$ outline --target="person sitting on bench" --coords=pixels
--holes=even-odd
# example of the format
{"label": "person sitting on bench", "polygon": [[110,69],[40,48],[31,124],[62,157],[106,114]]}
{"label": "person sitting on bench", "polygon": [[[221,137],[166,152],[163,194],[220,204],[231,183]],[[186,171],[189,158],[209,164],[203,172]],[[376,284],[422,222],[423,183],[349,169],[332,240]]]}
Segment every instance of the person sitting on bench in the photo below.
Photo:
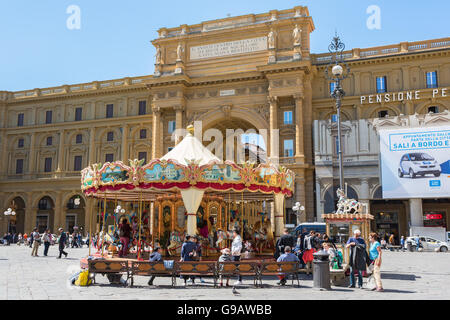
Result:
{"label": "person sitting on bench", "polygon": [[[150,255],[149,257],[149,261],[151,262],[164,261],[162,260],[162,256],[161,254],[162,250],[161,248],[157,246],[154,250]],[[152,286],[153,284],[153,282],[156,276],[152,275],[148,283],[148,285]]]}
{"label": "person sitting on bench", "polygon": [[[290,246],[285,246],[284,249],[284,254],[280,255],[280,256],[277,260],[277,262],[299,262],[299,260],[297,256],[290,251],[292,250]],[[276,284],[284,286],[286,283],[286,276],[285,274],[281,274],[277,277],[281,280]]]}

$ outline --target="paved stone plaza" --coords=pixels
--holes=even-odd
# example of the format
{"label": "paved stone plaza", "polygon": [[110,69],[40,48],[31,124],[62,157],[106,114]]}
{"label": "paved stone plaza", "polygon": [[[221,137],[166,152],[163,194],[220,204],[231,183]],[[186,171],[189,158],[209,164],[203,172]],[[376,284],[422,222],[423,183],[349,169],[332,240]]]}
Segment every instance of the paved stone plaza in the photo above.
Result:
{"label": "paved stone plaza", "polygon": [[211,279],[205,279],[207,284],[184,287],[181,280],[176,288],[170,287],[170,280],[166,278],[156,278],[155,283],[160,286],[150,287],[146,284],[149,278],[143,277],[135,277],[135,287],[131,288],[116,286],[110,286],[105,276],[97,275],[97,285],[81,288],[67,284],[69,276],[79,269],[79,259],[87,255],[89,249],[68,249],[69,254],[68,258],[56,259],[57,247],[51,246],[48,257],[42,257],[43,247],[40,247],[40,257],[31,257],[31,248],[22,246],[13,245],[8,247],[0,246],[0,299],[75,299],[79,300],[92,299],[187,299],[242,299],[314,299],[441,299],[450,299],[450,253],[383,252],[384,257],[382,269],[382,277],[385,293],[380,293],[357,289],[351,289],[344,287],[335,287],[329,292],[313,289],[312,276],[301,275],[301,288],[281,287],[276,286],[276,279],[267,279],[262,282],[266,285],[263,289],[252,288],[252,279],[244,280],[244,286],[238,288],[240,295],[233,295],[231,288],[213,289]]}

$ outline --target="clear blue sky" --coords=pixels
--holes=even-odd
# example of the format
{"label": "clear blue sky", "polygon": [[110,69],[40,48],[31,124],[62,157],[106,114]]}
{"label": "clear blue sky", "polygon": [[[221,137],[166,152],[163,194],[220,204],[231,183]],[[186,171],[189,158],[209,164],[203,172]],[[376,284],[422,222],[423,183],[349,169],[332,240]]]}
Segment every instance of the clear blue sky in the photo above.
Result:
{"label": "clear blue sky", "polygon": [[[182,24],[194,24],[204,21],[251,13],[262,13],[274,9],[283,10],[299,5],[307,5],[316,27],[311,40],[311,52],[324,53],[336,29],[349,49],[356,47],[360,48],[409,41],[448,37],[450,28],[450,2],[446,0],[415,1],[397,0],[310,0],[304,1],[282,0],[273,1],[261,0],[232,0],[222,1],[200,0],[133,0],[129,1],[107,0],[16,0],[0,2],[0,49],[0,89],[13,91],[126,77],[153,74],[155,50],[149,41],[157,37],[157,30],[161,27],[176,27]],[[371,5],[378,5],[381,10],[381,30],[369,30],[366,26],[366,8]],[[65,26],[69,15],[65,10],[71,5],[78,5],[81,10],[81,30],[70,30]]]}

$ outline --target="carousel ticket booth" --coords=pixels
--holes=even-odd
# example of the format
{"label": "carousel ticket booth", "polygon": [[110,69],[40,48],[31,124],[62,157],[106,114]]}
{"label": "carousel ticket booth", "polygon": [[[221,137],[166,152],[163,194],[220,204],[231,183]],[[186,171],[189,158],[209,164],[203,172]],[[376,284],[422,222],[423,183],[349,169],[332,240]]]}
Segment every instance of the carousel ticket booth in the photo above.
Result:
{"label": "carousel ticket booth", "polygon": [[[244,242],[244,248],[262,253],[268,249],[272,255],[276,237],[281,236],[284,226],[284,199],[293,195],[295,176],[293,172],[283,167],[268,163],[257,165],[249,162],[239,165],[231,161],[222,161],[213,155],[193,134],[193,128],[188,128],[189,133],[179,144],[162,158],[153,160],[146,164],[141,160],[130,161],[129,167],[120,161],[102,164],[95,164],[82,170],[82,190],[86,195],[104,203],[98,213],[102,228],[98,230],[102,255],[105,241],[111,246],[119,246],[118,235],[118,225],[125,216],[133,228],[133,238],[132,243],[136,248],[136,257],[141,259],[146,248],[161,246],[169,256],[180,254],[182,244],[186,235],[198,235],[202,246],[202,256],[218,255],[221,248],[230,247],[232,239],[232,230],[238,230]],[[270,202],[275,212],[275,230],[272,230],[268,210]],[[105,212],[102,208],[112,211],[105,203],[115,201],[115,212]]]}
{"label": "carousel ticket booth", "polygon": [[358,213],[354,214],[344,213],[333,213],[331,214],[323,214],[322,217],[326,223],[326,233],[330,238],[343,253],[345,262],[347,263],[349,254],[348,250],[345,250],[345,245],[349,238],[353,236],[355,230],[361,230],[361,236],[368,245],[369,242],[370,226],[374,216],[370,214],[362,214]]}

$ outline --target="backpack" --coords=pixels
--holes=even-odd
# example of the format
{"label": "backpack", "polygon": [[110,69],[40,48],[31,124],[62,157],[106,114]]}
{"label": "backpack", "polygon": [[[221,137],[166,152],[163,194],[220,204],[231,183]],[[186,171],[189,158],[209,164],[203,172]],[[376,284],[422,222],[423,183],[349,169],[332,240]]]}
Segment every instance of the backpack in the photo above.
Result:
{"label": "backpack", "polygon": [[340,269],[342,268],[343,256],[341,251],[340,250],[336,250],[336,255],[333,259],[332,262],[332,269]]}
{"label": "backpack", "polygon": [[87,269],[86,271],[82,271],[79,275],[76,281],[75,280],[75,285],[80,286],[88,286],[92,284],[92,280],[90,279],[89,278],[89,272]]}

